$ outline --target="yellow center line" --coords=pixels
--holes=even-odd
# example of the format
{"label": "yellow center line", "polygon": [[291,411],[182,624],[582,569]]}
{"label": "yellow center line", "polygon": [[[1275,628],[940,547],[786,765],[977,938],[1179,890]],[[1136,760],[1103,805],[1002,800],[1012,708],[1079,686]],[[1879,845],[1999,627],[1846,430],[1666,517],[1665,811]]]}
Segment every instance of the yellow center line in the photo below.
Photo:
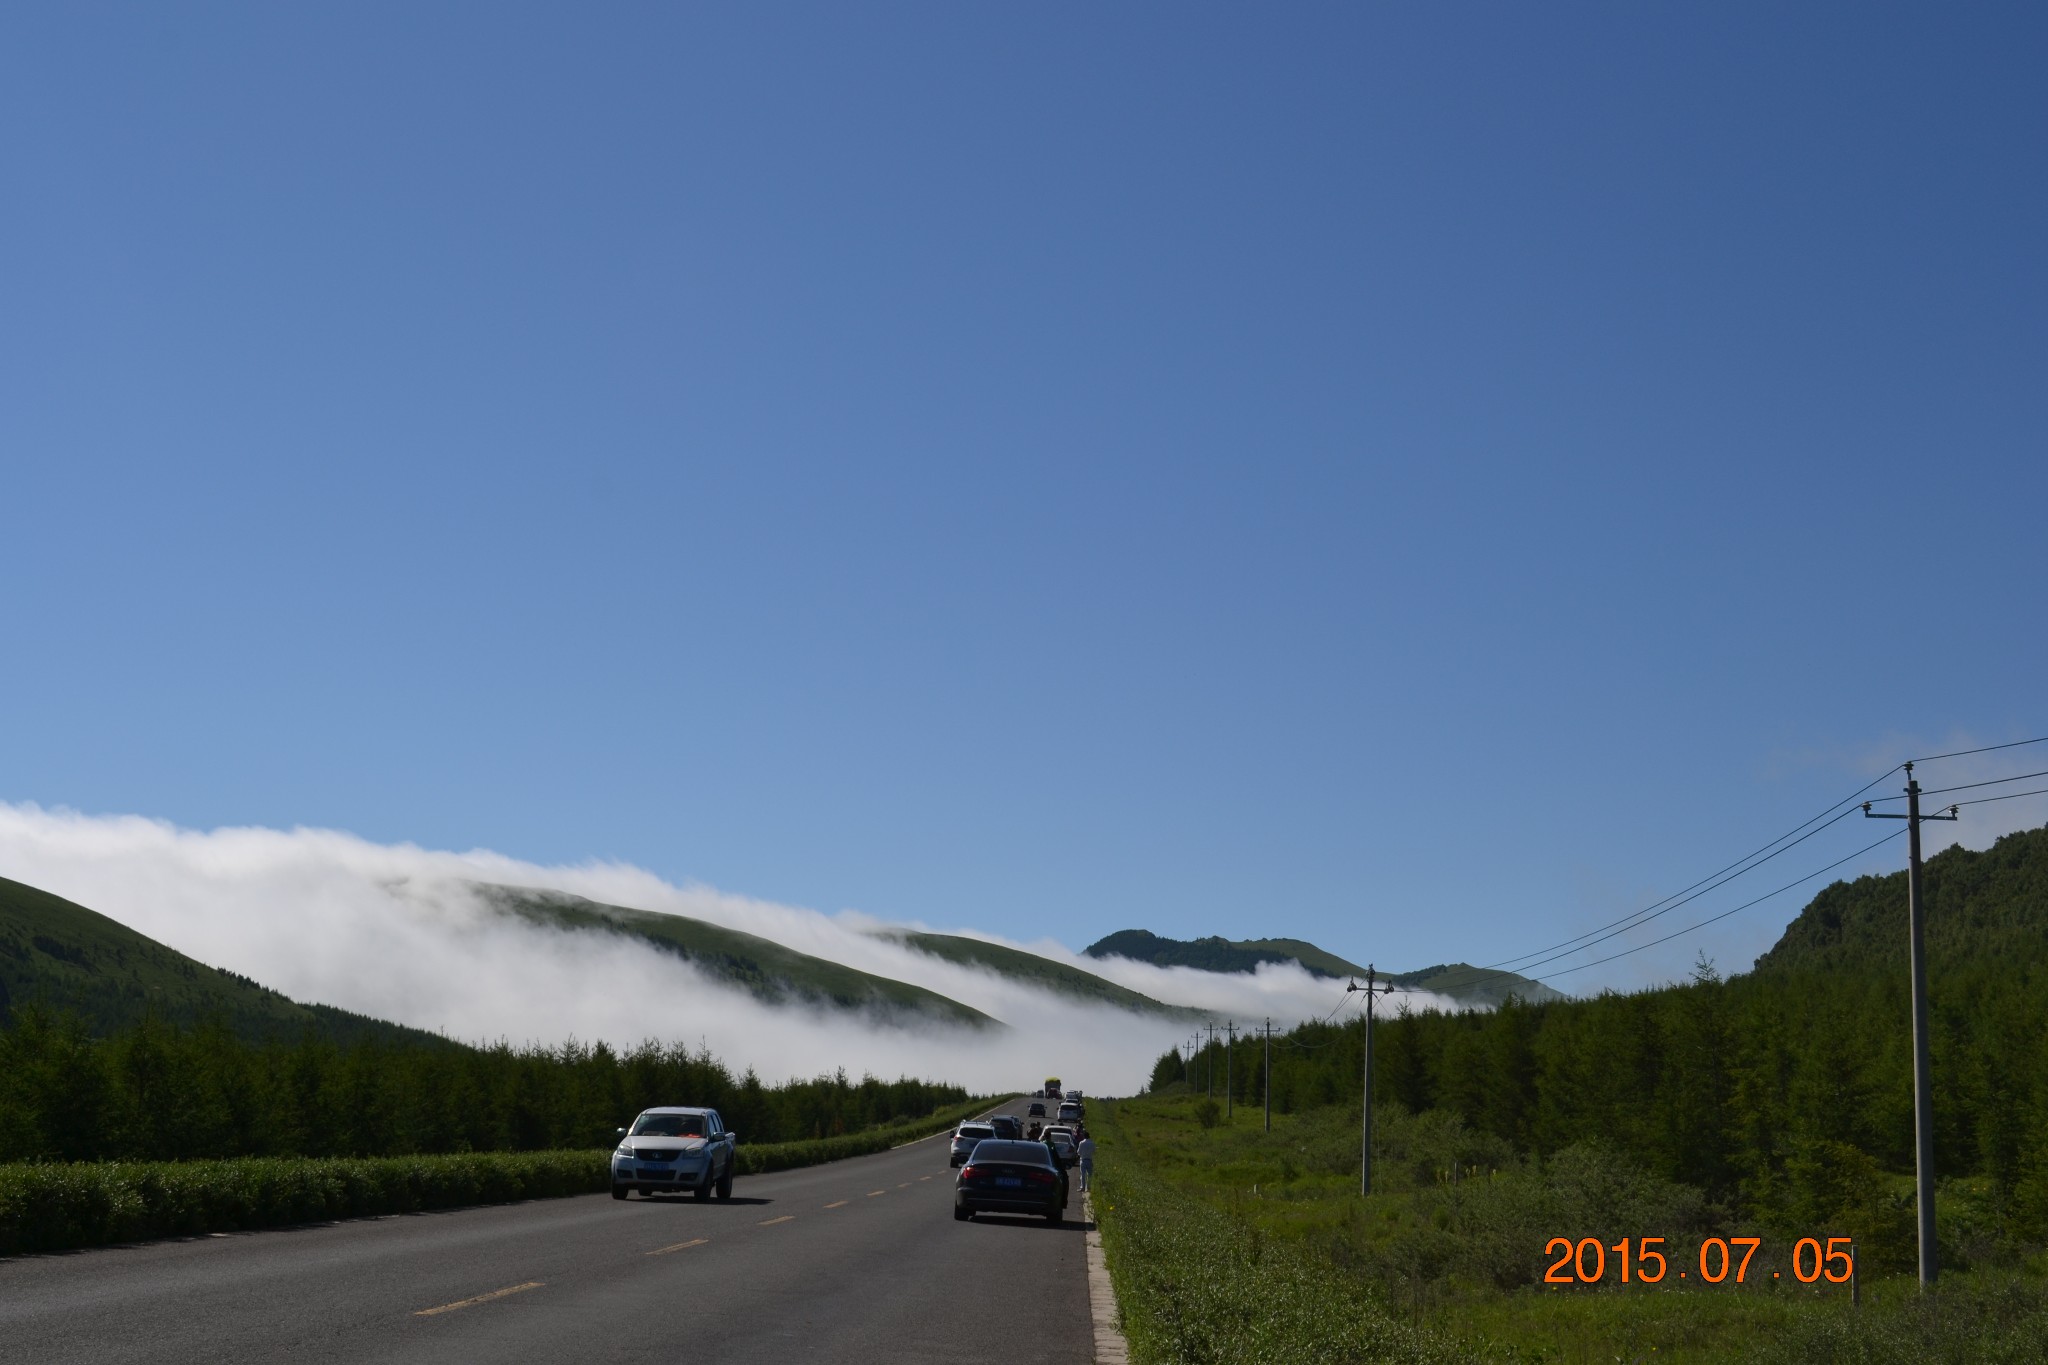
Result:
{"label": "yellow center line", "polygon": [[884,1195],[887,1191],[878,1189],[874,1191],[869,1192],[866,1197],[874,1197]]}
{"label": "yellow center line", "polygon": [[901,1182],[896,1188],[907,1188],[908,1184],[913,1182],[909,1182]]}
{"label": "yellow center line", "polygon": [[847,1200],[841,1200],[823,1206],[827,1209],[842,1207],[851,1202]]}
{"label": "yellow center line", "polygon": [[709,1239],[703,1238],[698,1238],[650,1251],[644,1254],[651,1256],[666,1254],[706,1244]]}
{"label": "yellow center line", "polygon": [[463,1300],[415,1312],[414,1316],[431,1316],[472,1306],[542,1286],[545,1282],[533,1281],[501,1289]]}
{"label": "yellow center line", "polygon": [[925,1176],[918,1177],[920,1181],[927,1181],[933,1177],[929,1175],[925,1175]]}
{"label": "yellow center line", "polygon": [[795,1215],[785,1215],[763,1221],[758,1225],[763,1226],[769,1226],[793,1220]]}

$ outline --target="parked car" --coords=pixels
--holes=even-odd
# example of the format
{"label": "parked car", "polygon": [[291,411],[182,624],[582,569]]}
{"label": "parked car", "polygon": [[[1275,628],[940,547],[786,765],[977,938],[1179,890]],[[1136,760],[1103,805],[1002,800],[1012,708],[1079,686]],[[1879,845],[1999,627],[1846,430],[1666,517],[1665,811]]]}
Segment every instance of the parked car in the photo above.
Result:
{"label": "parked car", "polygon": [[1071,1100],[1061,1102],[1058,1108],[1057,1116],[1060,1123],[1077,1124],[1083,1120],[1085,1111],[1082,1105]]}
{"label": "parked car", "polygon": [[999,1115],[990,1117],[988,1121],[997,1138],[1007,1140],[1023,1140],[1023,1123],[1017,1116]]}
{"label": "parked car", "polygon": [[641,1112],[629,1129],[619,1129],[620,1140],[612,1159],[612,1196],[624,1200],[634,1189],[645,1195],[687,1190],[701,1202],[715,1193],[721,1200],[731,1197],[737,1135],[726,1129],[717,1110],[691,1107],[656,1107]]}
{"label": "parked car", "polygon": [[1040,1145],[1048,1145],[1055,1150],[1056,1160],[1062,1169],[1070,1169],[1078,1163],[1078,1139],[1073,1128],[1056,1125],[1045,1127],[1041,1134]]}
{"label": "parked car", "polygon": [[1047,1112],[1044,1103],[1034,1101],[1027,1107],[1027,1117],[1044,1118]]}
{"label": "parked car", "polygon": [[972,1154],[978,1143],[996,1138],[996,1134],[992,1125],[983,1121],[970,1121],[959,1124],[955,1129],[951,1144],[950,1164],[953,1168],[962,1166]]}
{"label": "parked car", "polygon": [[956,1180],[954,1218],[965,1222],[983,1211],[1040,1215],[1055,1223],[1062,1222],[1067,1201],[1067,1178],[1042,1142],[994,1140],[982,1142],[975,1150],[972,1160],[962,1167]]}

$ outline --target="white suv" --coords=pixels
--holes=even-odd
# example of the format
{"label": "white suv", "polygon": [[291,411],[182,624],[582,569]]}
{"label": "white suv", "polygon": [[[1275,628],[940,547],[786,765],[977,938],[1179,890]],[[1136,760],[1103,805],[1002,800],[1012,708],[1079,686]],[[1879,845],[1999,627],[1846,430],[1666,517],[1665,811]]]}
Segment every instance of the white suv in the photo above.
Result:
{"label": "white suv", "polygon": [[623,1200],[636,1188],[644,1195],[687,1190],[698,1200],[707,1200],[715,1190],[720,1199],[731,1198],[737,1135],[726,1129],[716,1110],[687,1107],[656,1107],[642,1112],[629,1129],[619,1129],[620,1141],[612,1159],[612,1196]]}
{"label": "white suv", "polygon": [[962,1122],[956,1129],[951,1142],[950,1165],[957,1168],[970,1158],[976,1145],[982,1141],[995,1139],[997,1135],[992,1124],[984,1121]]}

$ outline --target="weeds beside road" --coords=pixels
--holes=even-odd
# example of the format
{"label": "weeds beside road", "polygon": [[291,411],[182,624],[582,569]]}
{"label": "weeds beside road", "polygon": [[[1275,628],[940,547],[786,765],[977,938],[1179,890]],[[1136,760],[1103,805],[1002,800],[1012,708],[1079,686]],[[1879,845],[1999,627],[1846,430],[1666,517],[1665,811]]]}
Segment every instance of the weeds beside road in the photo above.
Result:
{"label": "weeds beside road", "polygon": [[[1947,1365],[2048,1365],[2048,1287],[2041,1264],[1943,1275],[1938,1296],[1922,1302],[1910,1276],[1869,1277],[1859,1311],[1840,1287],[1821,1293],[1786,1281],[1682,1287],[1542,1285],[1544,1242],[1581,1226],[1610,1240],[1656,1232],[1678,1239],[1735,1231],[1690,1188],[1657,1180],[1594,1147],[1557,1155],[1539,1166],[1485,1146],[1447,1115],[1382,1114],[1374,1196],[1357,1195],[1358,1110],[1335,1107],[1276,1117],[1268,1135],[1256,1110],[1206,1127],[1199,1096],[1169,1095],[1091,1104],[1091,1129],[1100,1146],[1095,1207],[1134,1362],[1216,1362],[1541,1361],[1564,1365],[1623,1362],[1749,1362],[1753,1365]],[[1454,1163],[1482,1174],[1454,1186],[1433,1177]]]}

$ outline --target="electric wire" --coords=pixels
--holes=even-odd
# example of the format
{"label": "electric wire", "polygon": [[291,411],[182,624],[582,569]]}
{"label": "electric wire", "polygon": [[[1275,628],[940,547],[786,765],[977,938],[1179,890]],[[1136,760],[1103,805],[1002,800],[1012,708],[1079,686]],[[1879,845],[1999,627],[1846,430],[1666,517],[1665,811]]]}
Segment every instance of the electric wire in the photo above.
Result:
{"label": "electric wire", "polygon": [[[1961,790],[1965,790],[2048,776],[2048,769],[2006,777],[1933,789],[1924,789],[1918,794],[1922,797]],[[1878,801],[1898,801],[1908,799],[1905,795],[1873,798],[1872,804]]]}
{"label": "electric wire", "polygon": [[1807,832],[1760,858],[1752,855],[1753,861],[1729,865],[1740,869],[1707,884],[1696,883],[1690,894],[1682,893],[1645,910],[1561,944],[1465,971],[1472,974],[1452,973],[1453,985],[1469,986],[1490,977],[1528,975],[1533,968],[1543,966],[1647,924],[1727,884],[1859,811],[1859,807],[1850,804]]}
{"label": "electric wire", "polygon": [[1557,971],[1535,979],[1546,980],[1610,962],[1690,933],[1762,902],[1824,874],[1875,849],[1907,832],[1902,827],[1828,866],[1755,899],[1662,937],[1597,960]]}
{"label": "electric wire", "polygon": [[[1550,954],[1596,942],[1642,924],[1743,874],[1845,816],[1862,794],[1904,766],[1896,765],[1847,796],[1758,849],[1672,895],[1608,923],[1561,942],[1469,969],[1477,974],[1514,975],[1513,965],[1538,957],[1555,960]],[[1811,831],[1807,828],[1825,819],[1826,823]]]}
{"label": "electric wire", "polygon": [[1960,807],[2036,795],[2048,794],[2048,787],[2028,791],[1978,798],[1949,804],[1945,809],[1954,810]]}
{"label": "electric wire", "polygon": [[2048,735],[2031,739],[1929,756],[1910,760],[1915,763],[1929,762],[1938,760],[2042,743],[2048,743]]}

